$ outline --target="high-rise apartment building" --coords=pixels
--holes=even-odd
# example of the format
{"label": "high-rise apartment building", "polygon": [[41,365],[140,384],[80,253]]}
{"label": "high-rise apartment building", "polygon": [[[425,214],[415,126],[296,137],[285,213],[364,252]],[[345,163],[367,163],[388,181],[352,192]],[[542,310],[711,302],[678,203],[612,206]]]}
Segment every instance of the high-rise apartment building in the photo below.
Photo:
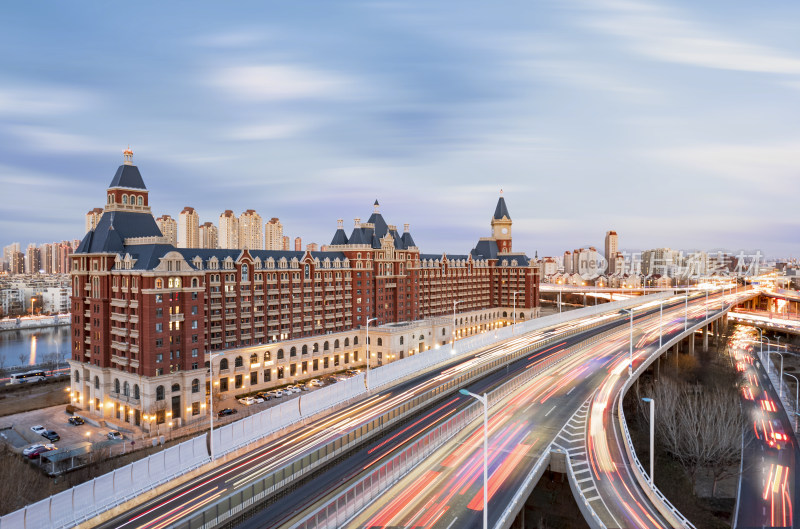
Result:
{"label": "high-rise apartment building", "polygon": [[177,221],[169,215],[165,214],[156,219],[156,223],[162,234],[162,235],[166,240],[168,244],[177,245]]}
{"label": "high-rise apartment building", "polygon": [[290,249],[290,240],[289,236],[283,236],[282,244],[282,248],[280,248],[284,251],[289,251]]}
{"label": "high-rise apartment building", "polygon": [[218,229],[212,222],[206,222],[199,227],[199,247],[207,249],[218,249]]}
{"label": "high-rise apartment building", "polygon": [[294,251],[301,251],[302,249],[302,241],[301,237],[296,237],[294,240]]}
{"label": "high-rise apartment building", "polygon": [[88,232],[92,230],[96,227],[99,220],[103,212],[103,208],[95,208],[90,211],[86,213],[85,226],[86,230],[84,231]]}
{"label": "high-rise apartment building", "polygon": [[[219,392],[228,396],[319,376],[365,363],[366,320],[377,317],[371,365],[378,365],[424,352],[458,337],[481,333],[510,323],[510,312],[515,300],[518,322],[538,314],[539,266],[524,254],[504,250],[511,247],[509,238],[482,237],[473,250],[464,254],[420,253],[407,225],[402,234],[376,210],[366,223],[358,222],[348,237],[340,222],[325,252],[224,249],[213,250],[183,249],[166,243],[146,204],[149,196],[137,167],[125,163],[113,179],[105,211],[97,227],[86,235],[73,256],[71,312],[72,319],[71,386],[73,400],[92,416],[137,424],[146,429],[153,427],[143,416],[154,416],[157,424],[207,421],[208,362],[219,376]],[[116,206],[121,194],[132,196],[140,206],[123,210]],[[456,301],[461,316],[453,328],[452,310]],[[503,202],[504,216],[493,220],[511,219]],[[381,324],[405,323],[380,330]]]}
{"label": "high-rise apartment building", "polygon": [[177,246],[181,248],[201,248],[199,238],[199,215],[193,207],[186,206],[179,215],[178,223]]}
{"label": "high-rise apartment building", "polygon": [[265,250],[284,250],[283,239],[283,227],[278,218],[272,217],[265,225]]}
{"label": "high-rise apartment building", "polygon": [[53,258],[54,254],[55,244],[42,244],[39,248],[40,265],[42,270],[47,274],[51,274],[55,273],[54,264],[54,260]]}
{"label": "high-rise apartment building", "polygon": [[25,273],[32,274],[38,274],[41,269],[41,265],[39,249],[37,248],[35,244],[29,244],[26,250],[24,267],[25,269]]}
{"label": "high-rise apartment building", "polygon": [[312,251],[314,252],[319,251],[319,245],[316,243],[308,243],[306,247],[306,250],[311,252]]}
{"label": "high-rise apartment building", "polygon": [[219,216],[218,240],[218,244],[221,249],[236,249],[240,248],[239,239],[239,220],[234,214],[232,210],[226,210]]}
{"label": "high-rise apartment building", "polygon": [[11,265],[13,257],[16,253],[20,251],[20,242],[15,242],[9,245],[8,245],[3,248],[3,262],[6,263],[8,270],[11,270]]}
{"label": "high-rise apartment building", "polygon": [[11,274],[14,275],[21,274],[25,273],[25,254],[19,251],[16,251],[11,254],[9,262],[9,269]]}
{"label": "high-rise apartment building", "polygon": [[264,239],[262,229],[262,217],[254,210],[248,209],[239,216],[239,247],[254,250],[264,250]]}
{"label": "high-rise apartment building", "polygon": [[611,230],[606,232],[605,241],[605,252],[604,256],[608,266],[607,273],[611,274],[616,272],[615,266],[616,264],[616,258],[618,251],[618,235],[616,231]]}

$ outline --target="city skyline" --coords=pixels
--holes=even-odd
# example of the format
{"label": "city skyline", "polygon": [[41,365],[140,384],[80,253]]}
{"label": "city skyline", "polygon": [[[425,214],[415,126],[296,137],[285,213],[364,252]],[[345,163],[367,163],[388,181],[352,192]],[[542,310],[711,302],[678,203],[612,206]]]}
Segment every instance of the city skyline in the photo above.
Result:
{"label": "city skyline", "polygon": [[[800,231],[792,214],[793,180],[798,160],[795,98],[800,85],[800,57],[791,20],[797,20],[799,6],[783,1],[764,6],[649,2],[571,2],[514,6],[516,17],[496,8],[411,5],[319,5],[317,18],[308,18],[300,7],[241,4],[239,12],[217,6],[193,5],[193,25],[177,24],[186,14],[181,6],[162,6],[156,18],[151,3],[122,13],[112,6],[86,8],[49,3],[44,11],[23,4],[10,6],[1,42],[22,53],[2,57],[4,89],[0,90],[0,182],[15,200],[4,202],[0,216],[4,234],[0,245],[80,238],[86,212],[100,205],[91,191],[106,182],[128,143],[157,196],[152,212],[176,217],[185,205],[193,206],[207,222],[226,208],[277,217],[305,241],[324,243],[337,218],[355,218],[377,197],[388,213],[410,221],[421,245],[458,253],[487,221],[472,214],[491,205],[502,187],[516,218],[516,245],[533,255],[560,255],[565,248],[601,247],[608,228],[625,235],[621,250],[664,246],[683,249],[759,250],[771,257],[794,257]],[[115,19],[115,32],[97,21]]]}

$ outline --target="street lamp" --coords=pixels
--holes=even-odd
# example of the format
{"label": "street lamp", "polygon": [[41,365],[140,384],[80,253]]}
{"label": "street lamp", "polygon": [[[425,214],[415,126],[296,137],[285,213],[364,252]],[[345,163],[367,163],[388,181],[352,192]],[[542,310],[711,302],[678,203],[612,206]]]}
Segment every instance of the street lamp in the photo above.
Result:
{"label": "street lamp", "polygon": [[[778,354],[781,358],[780,370],[780,374],[779,381],[782,381],[783,376],[783,363],[784,357],[782,353],[775,351],[768,351],[768,355],[771,354]],[[779,396],[782,400],[783,392],[783,386],[782,382],[779,385]],[[769,356],[766,357],[769,359]]]}
{"label": "street lamp", "polygon": [[[797,419],[798,411],[798,404],[800,404],[800,399],[797,397],[800,397],[800,380],[795,376],[786,372],[785,376],[791,377],[795,380],[796,388],[795,412],[795,431],[799,430],[798,429],[798,417]],[[781,385],[782,387],[782,380]]]}
{"label": "street lamp", "polygon": [[632,376],[633,352],[633,321],[634,309],[632,308],[630,309],[622,309],[622,311],[630,314],[630,336],[629,359],[629,364],[628,369],[629,377]]}
{"label": "street lamp", "polygon": [[523,292],[519,291],[515,291],[514,293],[513,291],[513,312],[512,317],[513,315],[512,331],[512,335],[514,331],[514,326],[516,323],[516,295]]}
{"label": "street lamp", "polygon": [[367,357],[366,362],[367,366],[365,379],[365,383],[367,391],[369,391],[369,382],[370,360],[371,360],[369,348],[370,344],[369,335],[369,326],[370,322],[376,321],[378,318],[371,318],[366,321],[366,355]]}
{"label": "street lamp", "polygon": [[650,482],[652,486],[654,483],[654,398],[642,398],[643,401],[649,403],[650,413]]}
{"label": "street lamp", "polygon": [[760,340],[760,349],[759,358],[763,364],[763,331],[759,327],[755,327],[755,329],[759,332]]}
{"label": "street lamp", "polygon": [[456,310],[457,304],[458,304],[462,301],[453,301],[453,339],[452,343],[451,354],[455,354],[456,352],[455,348],[456,334]]}
{"label": "street lamp", "polygon": [[214,459],[214,448],[213,425],[214,410],[213,409],[213,388],[214,384],[213,375],[213,359],[224,354],[222,353],[211,354],[209,364],[210,373],[209,396],[210,426],[210,431],[209,435],[210,441],[210,455],[212,463]]}
{"label": "street lamp", "polygon": [[473,397],[483,404],[484,410],[484,438],[483,457],[484,461],[483,472],[483,481],[484,479],[483,494],[484,501],[483,510],[483,528],[487,529],[488,525],[488,455],[488,399],[486,393],[482,396],[472,393],[465,389],[460,389],[459,392],[464,395]]}

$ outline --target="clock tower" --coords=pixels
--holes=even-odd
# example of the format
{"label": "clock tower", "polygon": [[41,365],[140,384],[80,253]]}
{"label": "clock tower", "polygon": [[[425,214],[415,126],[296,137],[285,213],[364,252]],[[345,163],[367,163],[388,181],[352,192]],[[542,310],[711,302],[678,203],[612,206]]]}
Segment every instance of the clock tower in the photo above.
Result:
{"label": "clock tower", "polygon": [[499,253],[510,253],[512,250],[512,222],[503,196],[503,192],[501,188],[499,199],[491,222],[492,228],[492,237],[496,240]]}

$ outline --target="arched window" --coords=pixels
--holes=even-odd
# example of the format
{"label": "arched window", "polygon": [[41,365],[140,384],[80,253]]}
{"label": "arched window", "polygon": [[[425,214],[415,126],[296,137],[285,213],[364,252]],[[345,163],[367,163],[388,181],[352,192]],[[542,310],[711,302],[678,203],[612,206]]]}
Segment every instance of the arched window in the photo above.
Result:
{"label": "arched window", "polygon": [[163,385],[159,385],[156,389],[156,399],[157,401],[161,401],[165,399],[165,390]]}
{"label": "arched window", "polygon": [[171,390],[172,392],[176,392],[180,391],[180,385],[176,383],[172,385]]}
{"label": "arched window", "polygon": [[400,336],[399,340],[399,344],[402,345],[404,344],[404,337],[402,336]]}
{"label": "arched window", "polygon": [[377,346],[382,346],[382,338],[378,337],[377,340]]}
{"label": "arched window", "polygon": [[156,289],[160,289],[163,288],[163,281],[161,278],[157,278],[155,284]]}
{"label": "arched window", "polygon": [[258,355],[254,353],[252,353],[250,359],[250,365],[258,363]]}
{"label": "arched window", "polygon": [[219,369],[222,370],[226,370],[229,368],[228,361],[226,358],[224,358],[220,360]]}
{"label": "arched window", "polygon": [[235,359],[235,367],[242,367],[243,365],[243,360],[242,356],[237,356]]}
{"label": "arched window", "polygon": [[198,279],[196,278],[192,278],[192,280],[191,284],[193,288],[197,288],[199,284]]}
{"label": "arched window", "polygon": [[502,315],[505,319],[507,316],[507,311],[503,311]]}
{"label": "arched window", "polygon": [[295,357],[296,355],[296,347],[292,346],[290,350],[290,357]]}
{"label": "arched window", "polygon": [[344,347],[349,347],[349,338],[345,338],[344,341]]}
{"label": "arched window", "polygon": [[140,399],[140,390],[138,384],[134,384],[133,398],[137,400]]}
{"label": "arched window", "polygon": [[265,363],[271,361],[271,353],[270,351],[266,351],[264,354],[264,361]]}
{"label": "arched window", "polygon": [[199,391],[199,379],[193,379],[191,385],[191,389],[192,393],[198,393]]}
{"label": "arched window", "polygon": [[95,389],[99,389],[99,377],[95,375],[94,384]]}
{"label": "arched window", "polygon": [[334,349],[338,349],[340,347],[340,343],[338,339],[337,338],[334,342]]}
{"label": "arched window", "polygon": [[524,314],[522,311],[519,316],[521,318],[519,319],[524,319]]}
{"label": "arched window", "polygon": [[114,194],[109,194],[107,198],[108,198],[107,202],[108,204],[112,204],[114,202],[113,195]]}
{"label": "arched window", "polygon": [[245,282],[249,281],[248,277],[249,273],[248,266],[247,264],[242,264],[241,269],[241,273],[242,281]]}
{"label": "arched window", "polygon": [[128,197],[127,195],[123,195],[122,197],[122,201],[123,205],[127,205],[128,203]]}
{"label": "arched window", "polygon": [[313,352],[318,352],[319,350],[319,345],[318,343],[314,343],[312,348]]}
{"label": "arched window", "polygon": [[143,198],[142,196],[138,196],[137,200],[137,204],[140,206],[144,205],[143,204]]}
{"label": "arched window", "polygon": [[354,345],[358,345],[359,342],[358,337],[357,335],[356,337],[354,337],[353,343]]}
{"label": "arched window", "polygon": [[328,351],[329,349],[329,342],[327,341],[325,341],[323,345],[323,349],[324,351]]}
{"label": "arched window", "polygon": [[114,379],[114,392],[118,394],[120,393],[120,383],[118,379]]}
{"label": "arched window", "polygon": [[284,358],[284,353],[283,349],[279,349],[277,353],[277,359],[279,360]]}
{"label": "arched window", "polygon": [[302,355],[307,355],[308,353],[308,347],[307,345],[303,345],[302,348]]}
{"label": "arched window", "polygon": [[78,370],[75,370],[74,375],[75,382],[78,383],[80,382],[80,374]]}
{"label": "arched window", "polygon": [[127,397],[130,396],[130,387],[128,382],[126,380],[123,385],[123,389],[122,394]]}

